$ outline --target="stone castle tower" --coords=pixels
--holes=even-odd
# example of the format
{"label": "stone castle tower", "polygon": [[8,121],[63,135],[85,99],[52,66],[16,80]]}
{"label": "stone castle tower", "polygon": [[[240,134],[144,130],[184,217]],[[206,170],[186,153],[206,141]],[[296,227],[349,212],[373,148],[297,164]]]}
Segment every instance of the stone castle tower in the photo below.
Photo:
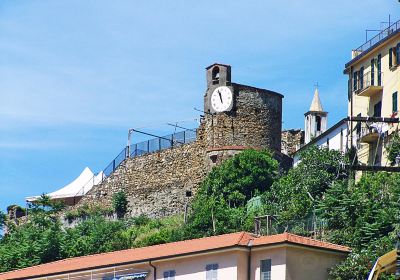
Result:
{"label": "stone castle tower", "polygon": [[316,88],[314,94],[312,102],[309,111],[305,115],[305,144],[309,143],[313,138],[317,137],[321,134],[326,131],[327,127],[327,117],[328,113],[323,110],[319,95],[318,88]]}
{"label": "stone castle tower", "polygon": [[217,162],[226,155],[231,155],[240,150],[248,148],[267,149],[274,151],[280,151],[281,147],[282,107],[282,101],[283,95],[272,91],[244,85],[231,82],[231,66],[222,64],[214,64],[206,68],[207,85],[207,89],[204,96],[205,125],[206,143],[207,151],[212,162]]}
{"label": "stone castle tower", "polygon": [[231,79],[231,66],[222,64],[214,64],[206,68],[207,88],[204,97],[204,116],[197,131],[196,141],[143,155],[125,159],[121,165],[102,183],[96,186],[81,200],[77,206],[90,203],[105,205],[110,205],[113,193],[123,190],[127,195],[129,202],[130,216],[136,216],[142,214],[157,217],[183,212],[188,199],[186,193],[195,192],[204,178],[214,165],[245,149],[251,148],[260,149],[270,149],[278,160],[287,159],[280,153],[281,143],[282,101],[283,95],[264,89],[233,83]]}

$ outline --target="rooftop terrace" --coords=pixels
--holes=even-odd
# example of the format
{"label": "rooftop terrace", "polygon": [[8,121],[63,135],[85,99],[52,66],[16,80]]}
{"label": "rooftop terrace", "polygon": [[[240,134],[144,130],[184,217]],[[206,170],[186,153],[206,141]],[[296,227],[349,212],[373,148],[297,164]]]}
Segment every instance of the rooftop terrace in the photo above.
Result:
{"label": "rooftop terrace", "polygon": [[353,56],[351,60],[345,65],[347,69],[347,67],[367,54],[367,53],[387,40],[392,37],[400,31],[400,20],[390,25],[386,28],[382,30],[376,35],[354,50],[353,51]]}

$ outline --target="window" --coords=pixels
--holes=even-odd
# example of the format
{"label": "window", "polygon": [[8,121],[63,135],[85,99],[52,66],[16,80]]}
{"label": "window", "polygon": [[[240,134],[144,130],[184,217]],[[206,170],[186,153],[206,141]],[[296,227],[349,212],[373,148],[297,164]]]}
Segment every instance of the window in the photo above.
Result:
{"label": "window", "polygon": [[206,280],[217,280],[218,264],[207,264],[206,267]]}
{"label": "window", "polygon": [[163,273],[164,279],[165,280],[175,280],[175,270],[168,270],[170,271],[166,271]]}
{"label": "window", "polygon": [[[360,135],[361,131],[361,122],[357,122],[356,129],[357,134]],[[361,117],[361,113],[360,112],[357,116],[357,117]]]}
{"label": "window", "polygon": [[376,117],[381,117],[381,112],[382,102],[380,101],[374,105],[374,112],[373,116]]}
{"label": "window", "polygon": [[392,95],[392,111],[393,113],[398,111],[397,98],[397,92],[394,92]]}
{"label": "window", "polygon": [[[359,135],[361,132],[361,122],[357,122],[357,124],[355,128],[356,128],[356,133]],[[360,112],[357,116],[357,117],[361,117],[361,113]]]}
{"label": "window", "polygon": [[261,273],[260,280],[271,280],[271,259],[266,259],[268,260],[261,260]]}
{"label": "window", "polygon": [[372,59],[371,62],[371,86],[375,85],[374,84],[375,72],[375,59]]}
{"label": "window", "polygon": [[359,77],[360,89],[363,89],[364,87],[364,67],[361,67],[359,73]]}
{"label": "window", "polygon": [[320,116],[316,116],[316,127],[318,132],[321,131],[321,117]]}
{"label": "window", "polygon": [[220,74],[220,70],[218,66],[215,66],[212,71],[212,80],[214,81],[218,81],[219,79]]}
{"label": "window", "polygon": [[358,74],[356,70],[354,73],[353,71],[353,92],[357,91]]}
{"label": "window", "polygon": [[395,50],[396,57],[395,62],[396,60],[396,65],[399,65],[400,63],[400,43],[398,43],[396,47],[396,52]]}
{"label": "window", "polygon": [[396,66],[400,64],[400,42],[398,45],[389,49],[389,69]]}
{"label": "window", "polygon": [[381,86],[382,82],[381,79],[382,81],[381,76],[381,54],[379,54],[377,58],[377,73],[378,77],[377,82],[378,82],[378,86]]}

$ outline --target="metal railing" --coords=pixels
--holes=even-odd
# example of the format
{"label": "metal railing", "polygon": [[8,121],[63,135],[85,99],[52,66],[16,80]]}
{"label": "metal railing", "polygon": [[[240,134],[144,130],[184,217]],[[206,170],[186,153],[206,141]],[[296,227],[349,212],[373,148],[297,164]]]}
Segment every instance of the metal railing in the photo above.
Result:
{"label": "metal railing", "polygon": [[378,72],[380,73],[368,71],[362,75],[357,75],[357,77],[356,78],[352,77],[351,82],[352,92],[359,93],[360,93],[364,90],[372,86],[382,86],[383,72]]}
{"label": "metal railing", "polygon": [[354,58],[358,57],[360,55],[364,52],[368,50],[377,44],[381,41],[400,29],[400,20],[399,20],[383,30],[378,34],[356,49],[354,50],[356,54]]}
{"label": "metal railing", "polygon": [[[100,184],[108,177],[128,158],[132,158],[160,151],[179,146],[196,141],[197,137],[197,130],[187,129],[187,130],[171,134],[166,136],[158,137],[145,141],[130,145],[124,148],[102,171],[103,174],[100,181],[95,184]],[[94,175],[85,185],[85,186],[78,191],[74,197],[74,199],[77,197],[81,197],[85,195],[85,188],[87,191],[87,186],[91,181],[95,179],[97,175]]]}
{"label": "metal railing", "polygon": [[154,152],[163,150],[179,146],[185,144],[190,143],[195,141],[197,136],[197,130],[186,130],[179,132],[161,137],[159,137],[145,141],[135,144],[130,145],[129,150],[129,157],[135,157],[147,154]]}

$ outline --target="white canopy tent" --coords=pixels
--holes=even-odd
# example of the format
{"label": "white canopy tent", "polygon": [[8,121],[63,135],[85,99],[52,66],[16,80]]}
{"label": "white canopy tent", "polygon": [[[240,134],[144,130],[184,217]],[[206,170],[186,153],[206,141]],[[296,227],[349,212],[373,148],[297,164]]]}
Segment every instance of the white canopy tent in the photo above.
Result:
{"label": "white canopy tent", "polygon": [[[96,175],[87,167],[86,167],[77,178],[70,183],[56,191],[46,194],[53,200],[63,200],[67,205],[74,204],[92,188],[92,187],[101,183],[105,177],[102,171]],[[40,196],[33,196],[31,197],[27,197],[26,200],[28,202],[34,202],[40,198]]]}

